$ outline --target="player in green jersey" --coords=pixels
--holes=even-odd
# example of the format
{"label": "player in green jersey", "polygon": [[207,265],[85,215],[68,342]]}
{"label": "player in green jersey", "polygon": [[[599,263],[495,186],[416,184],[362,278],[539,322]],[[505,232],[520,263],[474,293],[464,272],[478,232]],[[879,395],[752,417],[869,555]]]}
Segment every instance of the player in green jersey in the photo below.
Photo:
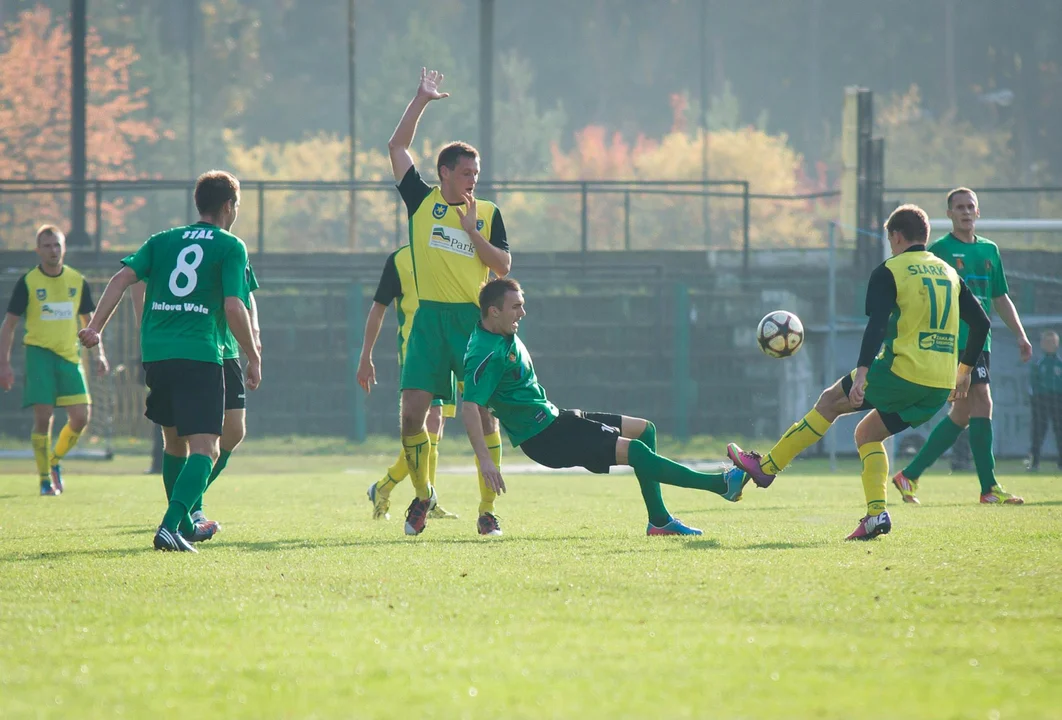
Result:
{"label": "player in green jersey", "polygon": [[[905,503],[918,504],[918,482],[924,472],[955,443],[964,428],[969,427],[970,448],[980,484],[980,502],[988,504],[1023,504],[1023,499],[1004,490],[996,481],[993,448],[992,411],[993,407],[989,382],[991,339],[990,334],[972,374],[971,389],[967,396],[954,402],[948,415],[935,426],[923,447],[907,466],[892,478]],[[988,314],[993,307],[1010,330],[1016,335],[1022,363],[1031,359],[1032,348],[1015,307],[1009,296],[1009,289],[997,244],[974,233],[979,211],[977,194],[969,188],[959,187],[947,194],[947,214],[952,223],[952,231],[928,246],[929,251],[953,267]],[[961,353],[966,346],[969,329],[967,323],[961,323],[957,346]]]}
{"label": "player in green jersey", "polygon": [[[220,443],[220,452],[207,483],[207,490],[213,484],[227,465],[228,459],[246,436],[246,391],[238,344],[227,327],[223,357],[223,367],[225,386],[224,420]],[[207,518],[202,509],[202,498],[191,507],[190,516],[194,525],[194,532],[187,538],[193,542],[209,540],[221,529],[220,523]],[[261,353],[260,325],[254,293],[259,287],[253,268],[248,264],[247,273],[250,321],[255,343]],[[179,469],[176,464],[182,460],[163,453],[160,462],[168,501]],[[135,283],[130,292],[134,305],[134,312],[139,327],[142,317],[145,293],[145,281]]]}
{"label": "player in green jersey", "polygon": [[[484,408],[492,410],[513,443],[535,462],[550,468],[582,467],[595,473],[608,473],[611,466],[628,465],[635,470],[649,517],[647,535],[701,535],[703,531],[687,526],[669,513],[660,494],[660,483],[715,492],[731,502],[737,502],[749,477],[741,469],[731,468],[721,473],[699,473],[656,454],[656,427],[647,420],[619,415],[558,409],[547,398],[537,379],[529,352],[517,336],[519,322],[526,314],[522,289],[514,279],[502,278],[485,283],[479,295],[480,321],[469,339],[465,360],[462,418],[487,484],[496,493],[505,493],[506,485],[485,441],[481,418]],[[479,533],[485,536],[502,534],[492,513],[483,513],[479,519]]]}
{"label": "player in green jersey", "polygon": [[149,392],[145,416],[163,427],[168,465],[176,473],[168,507],[153,540],[157,550],[196,552],[187,537],[196,531],[189,512],[201,498],[219,454],[219,440],[223,430],[225,390],[224,357],[227,334],[230,330],[248,359],[246,386],[256,390],[261,380],[261,357],[249,317],[248,260],[245,243],[229,231],[238,216],[239,181],[227,172],[211,171],[198,178],[194,195],[200,222],[158,233],[122,261],[125,266],[109,281],[90,324],[78,334],[85,347],[97,345],[100,335],[128,288],[139,280],[146,280],[145,302],[141,332],[141,347]]}

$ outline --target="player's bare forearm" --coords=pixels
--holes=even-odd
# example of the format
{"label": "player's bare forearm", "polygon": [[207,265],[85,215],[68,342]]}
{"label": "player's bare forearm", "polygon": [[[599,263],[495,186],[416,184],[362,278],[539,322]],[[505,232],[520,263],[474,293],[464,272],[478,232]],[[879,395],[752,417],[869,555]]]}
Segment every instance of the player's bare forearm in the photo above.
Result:
{"label": "player's bare forearm", "polygon": [[20,317],[10,313],[6,313],[2,326],[0,326],[0,364],[7,365],[10,363],[10,357],[14,339],[15,331]]}
{"label": "player's bare forearm", "polygon": [[481,419],[481,406],[464,399],[462,403],[462,420],[475,455],[483,464],[484,461],[493,462],[486,444]]}
{"label": "player's bare forearm", "polygon": [[143,280],[133,284],[129,290],[131,299],[133,306],[134,315],[137,328],[141,326],[143,314],[143,309],[145,301],[146,284]]}
{"label": "player's bare forearm", "polygon": [[138,281],[136,274],[133,270],[127,267],[123,267],[111,279],[105,289],[87,327],[96,333],[101,334],[124,296],[126,290]]}
{"label": "player's bare forearm", "polygon": [[1009,295],[1006,294],[993,299],[993,307],[1010,330],[1020,339],[1028,339],[1022,324],[1018,313]]}
{"label": "player's bare forearm", "polygon": [[387,308],[386,306],[374,301],[367,316],[365,325],[361,355],[362,358],[371,360],[372,352],[381,330]]}
{"label": "player's bare forearm", "polygon": [[253,293],[249,293],[249,317],[253,341],[260,354],[262,350],[261,336],[257,303]]}
{"label": "player's bare forearm", "polygon": [[249,313],[247,307],[240,298],[233,296],[225,297],[225,315],[230,330],[250,362],[257,364],[261,362],[261,353],[253,337]]}
{"label": "player's bare forearm", "polygon": [[394,178],[399,183],[413,165],[413,159],[409,151],[415,136],[416,130],[419,120],[430,100],[418,94],[407,106],[400,121],[388,142],[388,147]]}
{"label": "player's bare forearm", "polygon": [[499,277],[503,277],[509,274],[512,260],[510,253],[492,245],[479,232],[472,232],[470,236],[479,257],[487,267]]}

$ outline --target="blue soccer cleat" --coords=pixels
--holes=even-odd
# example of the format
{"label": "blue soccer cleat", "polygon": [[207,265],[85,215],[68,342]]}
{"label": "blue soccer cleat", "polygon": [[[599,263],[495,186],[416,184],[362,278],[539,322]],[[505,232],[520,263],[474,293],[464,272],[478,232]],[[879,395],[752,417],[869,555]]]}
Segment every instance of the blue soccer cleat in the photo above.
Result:
{"label": "blue soccer cleat", "polygon": [[721,494],[723,498],[731,502],[736,502],[741,500],[744,486],[753,478],[740,467],[735,466],[724,472],[724,477],[727,487],[727,491]]}
{"label": "blue soccer cleat", "polygon": [[63,483],[60,464],[57,462],[51,466],[51,472],[50,470],[52,486],[55,491],[54,495],[60,495],[65,491],[65,487]]}
{"label": "blue soccer cleat", "polygon": [[699,529],[691,527],[685,524],[680,520],[672,517],[668,523],[661,527],[656,526],[650,523],[647,526],[646,536],[686,535],[693,536],[703,535],[703,531]]}

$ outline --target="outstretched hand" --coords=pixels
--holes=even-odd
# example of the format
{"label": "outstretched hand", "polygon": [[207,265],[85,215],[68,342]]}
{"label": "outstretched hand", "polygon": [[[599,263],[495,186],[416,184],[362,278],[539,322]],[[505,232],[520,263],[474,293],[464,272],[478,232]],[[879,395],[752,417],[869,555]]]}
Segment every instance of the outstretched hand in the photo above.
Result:
{"label": "outstretched hand", "polygon": [[480,469],[485,485],[496,494],[503,494],[507,491],[501,472],[490,458],[480,460]]}
{"label": "outstretched hand", "polygon": [[420,82],[417,92],[418,97],[423,97],[430,101],[449,97],[449,93],[440,92],[438,88],[443,81],[444,75],[438,71],[432,70],[430,71],[422,67]]}

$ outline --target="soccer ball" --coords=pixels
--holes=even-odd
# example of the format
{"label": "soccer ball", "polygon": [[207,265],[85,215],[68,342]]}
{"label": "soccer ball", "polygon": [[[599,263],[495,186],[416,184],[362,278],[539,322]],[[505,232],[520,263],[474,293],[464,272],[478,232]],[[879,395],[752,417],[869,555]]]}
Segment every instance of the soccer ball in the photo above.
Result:
{"label": "soccer ball", "polygon": [[804,338],[804,331],[802,323],[796,315],[790,312],[782,310],[776,310],[767,314],[760,322],[757,329],[757,338],[760,349],[767,355],[774,358],[783,358],[791,356],[801,348]]}

